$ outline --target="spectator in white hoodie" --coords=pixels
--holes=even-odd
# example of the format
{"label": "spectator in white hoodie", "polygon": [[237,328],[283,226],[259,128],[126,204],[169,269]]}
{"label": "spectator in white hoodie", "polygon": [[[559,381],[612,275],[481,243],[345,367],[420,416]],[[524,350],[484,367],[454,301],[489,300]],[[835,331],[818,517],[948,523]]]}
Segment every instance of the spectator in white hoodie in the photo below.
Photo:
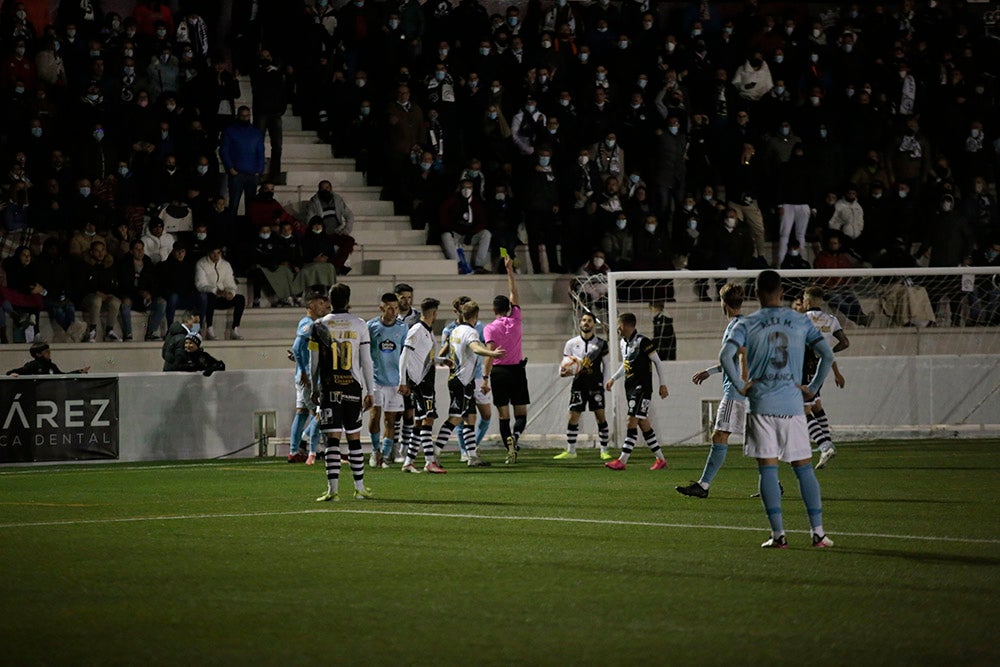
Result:
{"label": "spectator in white hoodie", "polygon": [[743,99],[749,102],[756,102],[773,89],[773,82],[769,67],[759,52],[754,52],[744,64],[737,69],[732,80],[733,85]]}
{"label": "spectator in white hoodie", "polygon": [[196,263],[195,280],[196,287],[199,292],[207,294],[206,327],[205,337],[209,340],[216,339],[213,323],[214,310],[219,309],[233,309],[233,317],[230,338],[234,340],[242,339],[239,328],[246,301],[244,295],[237,293],[237,287],[232,267],[228,261],[222,258],[221,243],[212,243],[207,255]]}
{"label": "spectator in white hoodie", "polygon": [[864,229],[864,213],[862,207],[857,198],[857,192],[855,186],[849,185],[843,196],[835,203],[834,212],[828,224],[829,229],[839,231],[843,237],[850,239],[851,248],[857,248],[857,241]]}

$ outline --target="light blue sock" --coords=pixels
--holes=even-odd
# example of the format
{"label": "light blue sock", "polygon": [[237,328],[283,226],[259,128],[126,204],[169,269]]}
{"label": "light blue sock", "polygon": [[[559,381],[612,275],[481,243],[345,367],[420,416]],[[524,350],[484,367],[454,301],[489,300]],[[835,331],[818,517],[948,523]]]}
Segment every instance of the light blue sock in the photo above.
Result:
{"label": "light blue sock", "polygon": [[778,475],[778,466],[766,465],[759,465],[759,489],[762,502],[772,529],[772,535],[776,536],[784,533],[781,505],[781,493]]}
{"label": "light blue sock", "polygon": [[370,433],[370,438],[372,447],[372,451],[377,452],[380,450],[381,434],[380,430],[379,432]]}
{"label": "light blue sock", "polygon": [[728,449],[728,445],[720,443],[713,443],[702,474],[700,481],[706,485],[710,485],[716,475],[723,465],[727,455]]}
{"label": "light blue sock", "polygon": [[299,449],[299,445],[309,417],[308,413],[295,412],[293,419],[291,429],[289,448],[289,455],[295,455]]}
{"label": "light blue sock", "polygon": [[381,448],[383,459],[388,460],[392,453],[393,443],[393,439],[388,437],[382,439],[381,444]]}
{"label": "light blue sock", "polygon": [[476,434],[476,443],[478,447],[489,430],[492,421],[488,418],[480,418],[477,425]]}
{"label": "light blue sock", "polygon": [[325,436],[319,426],[319,424],[315,417],[312,417],[307,427],[306,432],[309,438],[309,449],[310,453],[315,453],[318,451],[325,449]]}
{"label": "light blue sock", "polygon": [[465,438],[466,430],[464,422],[460,422],[455,428],[455,433],[456,433],[460,450],[463,454],[467,452],[467,450]]}
{"label": "light blue sock", "polygon": [[800,467],[795,467],[794,469],[799,485],[801,495],[807,511],[811,527],[815,528],[822,525],[822,505],[820,487],[811,464],[807,464]]}

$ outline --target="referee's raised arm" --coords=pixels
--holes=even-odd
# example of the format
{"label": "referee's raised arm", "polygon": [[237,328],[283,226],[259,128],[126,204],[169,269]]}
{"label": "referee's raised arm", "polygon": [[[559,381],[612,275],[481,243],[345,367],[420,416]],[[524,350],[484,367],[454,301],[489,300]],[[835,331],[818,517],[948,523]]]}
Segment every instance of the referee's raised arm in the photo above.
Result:
{"label": "referee's raised arm", "polygon": [[509,299],[512,306],[519,306],[518,295],[513,261],[509,256],[504,258],[505,267],[507,271],[509,291]]}

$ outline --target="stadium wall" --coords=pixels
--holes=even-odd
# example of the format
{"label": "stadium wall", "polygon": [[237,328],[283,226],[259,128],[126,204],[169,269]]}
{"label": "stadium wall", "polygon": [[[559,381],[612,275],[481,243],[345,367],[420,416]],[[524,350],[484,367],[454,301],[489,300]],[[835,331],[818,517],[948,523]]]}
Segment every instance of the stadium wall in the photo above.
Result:
{"label": "stadium wall", "polygon": [[[985,355],[960,356],[880,357],[846,357],[837,361],[848,382],[845,389],[837,389],[830,380],[822,393],[837,440],[886,437],[983,437],[1000,435],[1000,374],[996,372],[997,357]],[[221,456],[254,442],[255,411],[275,411],[278,441],[286,441],[295,400],[290,371],[255,370],[218,373],[207,378],[199,374],[120,374],[120,461],[208,459]],[[690,377],[710,361],[668,363],[670,396],[664,400],[654,399],[652,416],[662,444],[697,444],[702,442],[702,401],[719,399],[722,385],[717,375],[700,387],[690,383]],[[528,446],[560,447],[564,440],[570,379],[558,378],[556,364],[528,365],[532,402],[524,443]],[[439,369],[437,381],[439,412],[447,409],[446,373]],[[591,414],[583,419],[581,447],[593,445],[594,421]],[[252,446],[234,456],[255,457],[258,447]],[[491,430],[492,442],[499,445],[495,423]],[[277,449],[272,439],[271,454]]]}

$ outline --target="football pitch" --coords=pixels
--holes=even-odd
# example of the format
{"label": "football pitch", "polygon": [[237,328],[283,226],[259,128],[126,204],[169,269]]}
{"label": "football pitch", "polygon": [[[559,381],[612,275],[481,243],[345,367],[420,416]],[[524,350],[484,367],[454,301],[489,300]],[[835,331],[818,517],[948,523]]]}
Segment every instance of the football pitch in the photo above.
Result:
{"label": "football pitch", "polygon": [[355,502],[345,461],[340,503],[315,503],[325,488],[323,469],[268,459],[149,465],[128,464],[44,466],[0,469],[0,665],[108,665],[450,665],[843,664],[997,664],[1000,590],[1000,441],[939,440],[847,444],[819,478],[824,496],[824,524],[836,547],[813,550],[794,475],[786,465],[781,471],[789,550],[761,550],[768,533],[760,500],[748,498],[756,487],[756,469],[734,446],[707,499],[682,498],[673,488],[699,476],[708,448],[667,448],[670,470],[651,472],[649,452],[637,449],[626,472],[603,469],[595,450],[583,450],[574,461],[552,461],[553,450],[526,451],[517,466],[504,466],[500,452],[486,450],[492,469],[461,468],[455,453],[442,457],[448,475],[404,475],[397,469],[365,472],[376,499]]}

